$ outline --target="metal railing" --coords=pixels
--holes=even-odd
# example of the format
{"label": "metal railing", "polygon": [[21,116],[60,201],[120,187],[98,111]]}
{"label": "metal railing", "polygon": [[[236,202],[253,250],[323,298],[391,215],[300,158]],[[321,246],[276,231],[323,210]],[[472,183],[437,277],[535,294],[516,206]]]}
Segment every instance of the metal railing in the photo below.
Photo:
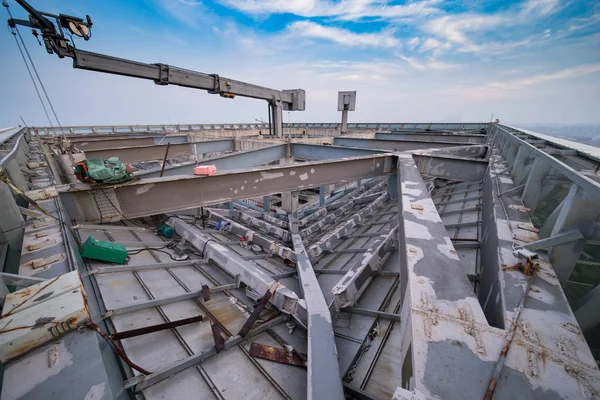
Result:
{"label": "metal railing", "polygon": [[[65,126],[61,128],[55,127],[33,127],[41,134],[121,134],[138,132],[153,133],[176,132],[188,132],[208,130],[268,130],[270,126],[266,123],[227,123],[223,124],[182,124],[138,125],[90,126]],[[372,129],[391,130],[414,129],[449,130],[479,130],[489,127],[489,123],[348,123],[348,129]],[[337,123],[283,123],[284,128],[311,129],[321,128],[322,129],[339,129],[341,124]]]}

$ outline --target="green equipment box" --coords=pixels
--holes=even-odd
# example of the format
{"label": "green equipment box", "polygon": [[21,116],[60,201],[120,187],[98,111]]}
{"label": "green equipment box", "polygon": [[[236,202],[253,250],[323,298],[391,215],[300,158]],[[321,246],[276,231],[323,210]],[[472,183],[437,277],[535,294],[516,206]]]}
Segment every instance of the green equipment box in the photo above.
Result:
{"label": "green equipment box", "polygon": [[90,236],[80,248],[80,253],[82,257],[114,263],[123,264],[129,256],[125,247],[119,244],[97,240]]}

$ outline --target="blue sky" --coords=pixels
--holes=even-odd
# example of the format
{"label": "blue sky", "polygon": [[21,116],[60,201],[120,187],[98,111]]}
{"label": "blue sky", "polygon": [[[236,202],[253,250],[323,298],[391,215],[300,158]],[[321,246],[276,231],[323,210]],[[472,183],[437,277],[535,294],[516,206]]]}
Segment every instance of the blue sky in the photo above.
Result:
{"label": "blue sky", "polygon": [[[383,0],[78,0],[30,0],[38,10],[79,16],[90,15],[94,22],[91,41],[76,40],[78,48],[151,63],[159,62],[281,89],[304,88],[307,92],[307,110],[285,114],[284,121],[337,122],[336,99],[338,90],[357,90],[357,108],[350,116],[350,122],[471,121],[489,120],[492,113],[505,123],[600,123],[600,3],[596,0],[522,0],[518,1],[432,0],[387,1]],[[239,98],[229,100],[192,89],[156,86],[147,81],[72,69],[71,61],[46,54],[26,28],[20,29],[63,125],[248,122],[267,117],[266,102]],[[21,115],[29,125],[48,125],[14,40],[7,27],[0,36],[2,105],[0,127],[18,124]],[[8,1],[16,18],[27,17],[13,0]]]}

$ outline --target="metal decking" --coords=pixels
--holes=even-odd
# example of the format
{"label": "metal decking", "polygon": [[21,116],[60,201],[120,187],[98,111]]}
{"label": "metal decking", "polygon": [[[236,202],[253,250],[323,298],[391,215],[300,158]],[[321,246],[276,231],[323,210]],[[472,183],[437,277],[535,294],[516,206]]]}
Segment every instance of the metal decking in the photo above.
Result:
{"label": "metal decking", "polygon": [[[20,275],[48,278],[66,272],[73,264],[83,276],[93,319],[110,335],[200,316],[203,321],[118,340],[130,362],[97,345],[105,368],[106,398],[219,398],[319,398],[316,393],[335,393],[338,383],[348,397],[361,399],[456,398],[482,398],[520,298],[528,298],[494,398],[565,396],[575,398],[598,395],[600,374],[585,341],[595,320],[588,311],[597,286],[574,306],[582,331],[562,291],[582,276],[576,272],[594,262],[594,251],[587,248],[577,258],[558,249],[580,239],[593,247],[595,236],[566,205],[583,200],[594,211],[594,159],[497,124],[485,135],[478,124],[433,126],[398,124],[404,130],[331,140],[332,146],[295,142],[262,146],[254,139],[231,139],[222,151],[234,151],[214,157],[223,166],[215,177],[182,180],[175,175],[159,179],[140,176],[139,181],[104,189],[103,210],[82,205],[86,196],[99,202],[103,197],[80,183],[59,188],[60,195],[40,202],[73,228],[80,242],[89,237],[125,245],[131,258],[122,266],[81,259],[73,250],[73,239],[55,223],[31,212],[26,222]],[[253,342],[282,349],[289,343],[297,353],[309,355],[306,367],[265,360],[250,354]],[[528,246],[535,249],[539,271],[529,293],[517,250]],[[37,250],[66,256],[42,272],[26,267]],[[246,338],[241,332],[273,281],[277,290]],[[315,344],[326,343],[328,331],[333,336],[336,370],[317,368],[334,360],[327,349],[315,350]],[[320,311],[313,296],[322,296],[331,327],[313,325]],[[171,240],[155,235],[156,226],[165,221],[174,225],[178,234]],[[132,151],[137,162],[153,161],[162,151],[142,155],[137,146]],[[289,191],[319,189],[320,195],[308,191],[302,207]],[[19,374],[26,356],[7,365],[9,377]],[[63,340],[80,358],[86,350],[74,350],[70,333]],[[52,228],[57,240],[32,251],[39,240],[54,239]],[[53,380],[64,384],[70,377],[60,372]],[[137,196],[152,190],[152,198],[142,203]],[[271,201],[281,198],[282,205],[273,214]],[[244,170],[227,170],[239,161],[244,164]],[[561,273],[571,267],[575,272],[564,280]],[[37,237],[35,229],[47,230],[49,235]],[[192,191],[190,186],[215,188]],[[149,371],[142,375],[132,364]],[[284,165],[264,167],[278,160]],[[464,387],[446,383],[465,381]],[[316,281],[305,273],[308,266]],[[256,146],[246,155],[246,145]],[[184,156],[199,157],[192,150]],[[286,210],[291,197],[293,211]]]}

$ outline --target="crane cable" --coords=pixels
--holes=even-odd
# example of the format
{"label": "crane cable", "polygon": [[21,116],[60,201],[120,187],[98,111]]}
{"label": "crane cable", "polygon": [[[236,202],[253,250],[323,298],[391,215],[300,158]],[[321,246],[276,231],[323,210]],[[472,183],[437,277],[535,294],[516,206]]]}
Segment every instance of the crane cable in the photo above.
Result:
{"label": "crane cable", "polygon": [[[39,74],[31,56],[19,30],[17,26],[16,26],[11,30],[15,31],[20,40],[24,50],[30,62],[34,72],[38,80],[47,101],[59,127],[62,134],[62,126],[53,106],[52,102],[39,75]],[[5,7],[9,15],[10,19],[14,19],[6,1],[2,3]],[[20,51],[21,51],[20,45],[19,47]],[[16,41],[16,35],[15,38]]]}
{"label": "crane cable", "polygon": [[52,122],[50,118],[47,110],[42,98],[35,80],[33,76],[30,68],[25,58],[25,57],[15,33],[13,29],[11,27],[11,32],[14,38],[24,62],[36,92],[42,106],[51,128],[53,126]]}

